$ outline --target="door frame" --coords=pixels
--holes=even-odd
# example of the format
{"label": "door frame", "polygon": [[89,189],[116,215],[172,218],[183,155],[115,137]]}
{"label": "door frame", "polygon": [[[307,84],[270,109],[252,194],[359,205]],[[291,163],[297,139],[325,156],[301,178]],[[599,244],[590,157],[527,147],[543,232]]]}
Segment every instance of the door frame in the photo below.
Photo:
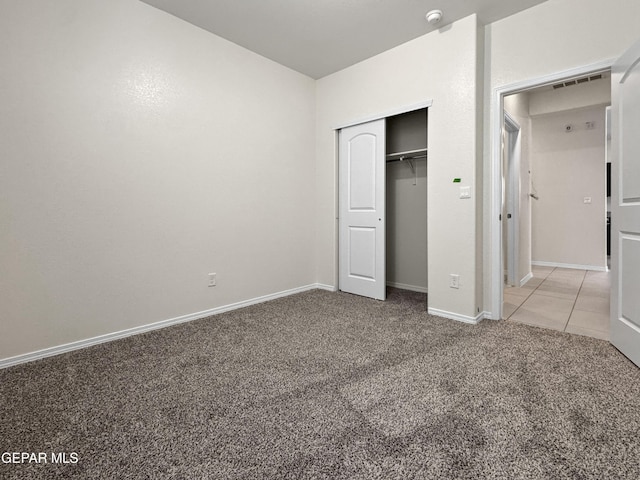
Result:
{"label": "door frame", "polygon": [[503,191],[502,186],[503,171],[502,166],[502,133],[504,126],[504,97],[513,94],[577,77],[609,71],[616,59],[608,59],[603,61],[518,82],[497,87],[493,89],[491,100],[490,125],[490,147],[491,151],[490,164],[490,194],[491,198],[490,211],[490,227],[491,243],[490,248],[491,266],[491,311],[489,318],[496,320],[502,319],[502,309],[504,282],[502,232],[502,223],[501,219]]}
{"label": "door frame", "polygon": [[508,112],[504,110],[505,137],[503,154],[507,155],[506,161],[507,175],[505,182],[506,189],[505,196],[506,211],[508,215],[511,209],[511,218],[507,218],[507,283],[512,286],[520,286],[519,270],[520,195],[520,174],[521,152],[521,129],[519,124]]}
{"label": "door frame", "polygon": [[[339,201],[340,180],[339,175],[339,132],[341,129],[401,114],[432,107],[433,103],[433,99],[427,99],[420,102],[404,105],[384,111],[340,123],[332,128],[334,135],[334,170],[335,174],[334,185],[335,198],[334,199],[334,211],[335,215],[334,228],[335,235],[334,236],[334,283],[336,291],[340,291],[340,284],[339,280],[340,274],[339,256],[340,250],[339,245],[340,241],[339,222],[339,210],[340,206]],[[427,211],[428,213],[429,203],[427,199]],[[429,137],[427,134],[427,143]]]}

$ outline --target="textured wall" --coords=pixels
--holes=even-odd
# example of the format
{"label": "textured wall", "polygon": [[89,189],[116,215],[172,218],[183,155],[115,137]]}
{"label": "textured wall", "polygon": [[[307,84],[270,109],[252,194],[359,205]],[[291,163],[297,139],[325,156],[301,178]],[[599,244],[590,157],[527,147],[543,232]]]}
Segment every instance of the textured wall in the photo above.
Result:
{"label": "textured wall", "polygon": [[[180,316],[315,282],[313,221],[314,201],[314,81],[136,0],[66,0],[54,1],[26,0],[0,3],[0,61],[2,68],[0,135],[0,299],[3,332],[0,336],[0,359]],[[217,272],[218,287],[207,288],[207,273]]]}
{"label": "textured wall", "polygon": [[[605,106],[575,111],[544,115],[532,119],[532,145],[531,156],[532,178],[539,199],[532,201],[532,261],[578,265],[606,268],[606,213],[605,136]],[[570,133],[565,133],[566,124],[573,124],[574,130]],[[585,127],[586,122],[595,122],[595,127],[589,130]],[[591,203],[584,203],[585,196],[591,198]]]}

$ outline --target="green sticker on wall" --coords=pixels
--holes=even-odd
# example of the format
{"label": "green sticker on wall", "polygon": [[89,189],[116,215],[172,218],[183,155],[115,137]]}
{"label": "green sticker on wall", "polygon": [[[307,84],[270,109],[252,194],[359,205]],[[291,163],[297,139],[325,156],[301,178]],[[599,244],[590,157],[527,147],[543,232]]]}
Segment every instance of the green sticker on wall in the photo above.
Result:
{"label": "green sticker on wall", "polygon": [[459,178],[454,178],[453,181],[453,183],[460,183],[461,181],[461,179]]}

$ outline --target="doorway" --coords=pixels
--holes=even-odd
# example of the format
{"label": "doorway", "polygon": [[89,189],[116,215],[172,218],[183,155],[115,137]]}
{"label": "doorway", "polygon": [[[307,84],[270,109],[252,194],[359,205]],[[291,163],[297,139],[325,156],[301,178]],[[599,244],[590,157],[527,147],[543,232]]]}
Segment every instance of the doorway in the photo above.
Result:
{"label": "doorway", "polygon": [[[494,101],[492,111],[492,134],[491,145],[492,155],[491,206],[492,215],[491,224],[492,280],[491,289],[491,318],[498,319],[503,318],[503,302],[505,286],[505,263],[507,243],[503,238],[505,235],[504,224],[502,216],[505,203],[505,181],[506,175],[503,156],[503,134],[505,130],[504,107],[506,97],[542,87],[553,89],[554,84],[577,81],[586,76],[596,75],[609,72],[611,67],[611,62],[603,62],[598,64],[571,70],[533,80],[499,88],[494,91]],[[528,180],[520,183],[526,188],[530,188],[529,192],[520,192],[520,199],[531,198],[533,202],[536,193],[535,175],[529,184]],[[523,248],[522,241],[519,246],[521,256],[523,251],[527,252],[527,246]],[[522,271],[517,274],[522,278],[526,277],[527,273]],[[526,168],[522,167],[520,172],[529,173]],[[602,216],[604,221],[604,206]]]}
{"label": "doorway", "polygon": [[504,267],[502,290],[501,318],[604,338],[608,333],[608,302],[610,283],[606,270],[606,196],[605,109],[611,100],[609,72],[604,68],[571,76],[505,92],[501,97],[501,111],[504,116],[501,160],[502,214],[501,257]]}
{"label": "doorway", "polygon": [[421,293],[427,293],[428,272],[427,267],[427,108],[387,118],[386,159],[386,286]]}

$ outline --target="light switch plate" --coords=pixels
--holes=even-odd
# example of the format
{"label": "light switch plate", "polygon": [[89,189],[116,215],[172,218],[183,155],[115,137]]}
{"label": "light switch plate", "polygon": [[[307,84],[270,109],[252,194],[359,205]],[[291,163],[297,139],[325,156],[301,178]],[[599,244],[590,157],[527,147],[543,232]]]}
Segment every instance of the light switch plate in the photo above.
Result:
{"label": "light switch plate", "polygon": [[461,186],[460,189],[460,198],[463,199],[470,199],[471,197],[470,186]]}

